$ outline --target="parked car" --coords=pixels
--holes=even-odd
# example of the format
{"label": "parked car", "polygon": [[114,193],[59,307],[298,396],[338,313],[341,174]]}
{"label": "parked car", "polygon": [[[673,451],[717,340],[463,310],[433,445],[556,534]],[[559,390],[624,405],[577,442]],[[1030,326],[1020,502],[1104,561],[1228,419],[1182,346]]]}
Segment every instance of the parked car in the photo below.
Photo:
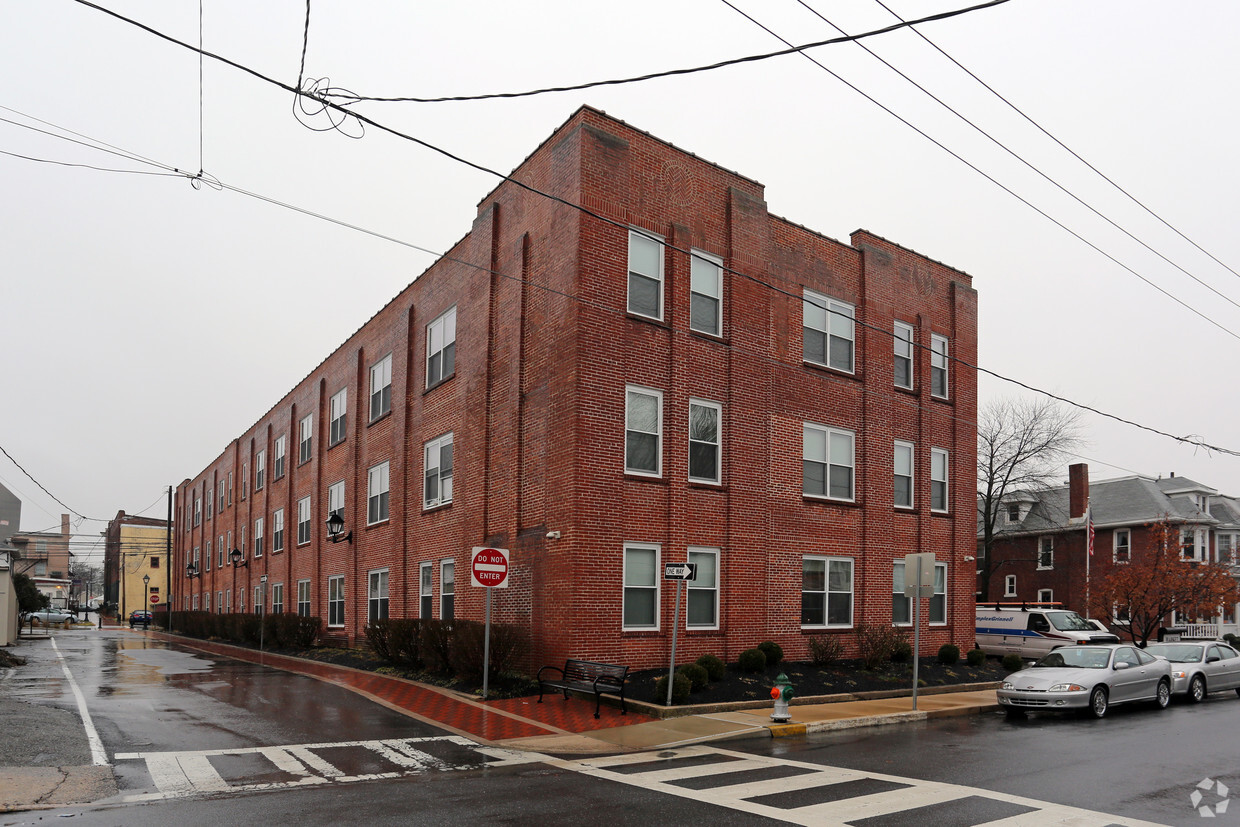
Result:
{"label": "parked car", "polygon": [[42,625],[59,624],[73,621],[75,617],[73,613],[64,610],[48,609],[29,613],[25,616],[26,622],[32,621],[37,625]]}
{"label": "parked car", "polygon": [[1023,717],[1027,711],[1058,711],[1087,709],[1097,718],[1103,718],[1111,706],[1127,702],[1154,701],[1160,710],[1168,705],[1172,690],[1171,664],[1132,645],[1080,645],[1060,648],[1044,656],[1027,669],[1011,674],[997,692],[999,702],[1009,717]]}
{"label": "parked car", "polygon": [[976,606],[976,621],[975,632],[976,646],[990,655],[1018,654],[1026,660],[1034,660],[1060,647],[1082,644],[1096,644],[1119,643],[1119,638],[1105,629],[1098,631],[1075,612],[1063,609],[1059,604],[1013,604],[995,603]]}
{"label": "parked car", "polygon": [[152,621],[152,616],[150,612],[145,610],[134,610],[130,613],[129,620],[129,625],[131,629],[138,625],[149,626]]}
{"label": "parked car", "polygon": [[1202,701],[1208,693],[1234,689],[1240,696],[1240,653],[1226,643],[1150,643],[1145,651],[1170,662],[1174,693],[1187,695],[1188,699],[1194,703]]}

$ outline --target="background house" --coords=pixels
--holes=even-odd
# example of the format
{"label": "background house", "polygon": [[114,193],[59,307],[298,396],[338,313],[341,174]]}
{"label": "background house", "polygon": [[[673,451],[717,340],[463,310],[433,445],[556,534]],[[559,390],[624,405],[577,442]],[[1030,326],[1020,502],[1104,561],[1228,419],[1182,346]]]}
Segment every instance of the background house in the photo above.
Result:
{"label": "background house", "polygon": [[15,532],[9,539],[14,548],[13,572],[29,575],[34,581],[39,591],[49,597],[53,608],[68,609],[72,586],[70,568],[71,555],[70,548],[71,531],[69,515],[63,514],[59,533],[47,532]]}
{"label": "background house", "polygon": [[[127,515],[122,509],[108,524],[105,534],[104,577],[104,593],[106,602],[116,607],[117,616],[123,620],[135,609],[165,610],[169,588],[168,549],[170,545],[168,524],[166,520]],[[153,604],[150,599],[153,594],[157,599]],[[150,578],[145,584],[143,577]]]}

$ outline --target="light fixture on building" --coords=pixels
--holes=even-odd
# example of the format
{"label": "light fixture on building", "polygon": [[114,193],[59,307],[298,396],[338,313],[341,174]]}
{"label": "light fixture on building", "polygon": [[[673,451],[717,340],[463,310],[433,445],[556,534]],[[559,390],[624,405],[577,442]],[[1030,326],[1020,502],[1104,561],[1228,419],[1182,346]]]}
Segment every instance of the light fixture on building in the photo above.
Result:
{"label": "light fixture on building", "polygon": [[229,554],[229,559],[233,567],[248,567],[248,561],[243,559],[244,556],[242,551],[238,548],[234,548]]}
{"label": "light fixture on building", "polygon": [[186,566],[186,574],[188,578],[192,579],[192,578],[201,576],[198,566],[192,562]]}
{"label": "light fixture on building", "polygon": [[333,543],[337,543],[343,541],[351,543],[352,537],[352,533],[350,530],[344,537],[340,536],[344,529],[344,520],[340,513],[333,511],[330,515],[326,522],[328,534],[328,540]]}

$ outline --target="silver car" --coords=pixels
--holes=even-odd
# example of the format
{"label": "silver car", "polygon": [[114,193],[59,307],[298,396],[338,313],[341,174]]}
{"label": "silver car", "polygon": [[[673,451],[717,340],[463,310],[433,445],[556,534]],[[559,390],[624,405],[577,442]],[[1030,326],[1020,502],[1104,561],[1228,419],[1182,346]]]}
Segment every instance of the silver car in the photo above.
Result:
{"label": "silver car", "polygon": [[1132,645],[1069,645],[1051,652],[1027,669],[1011,674],[997,692],[998,700],[1009,717],[1023,717],[1027,711],[1055,711],[1087,709],[1097,718],[1103,718],[1111,705],[1139,701],[1154,701],[1160,709],[1168,705],[1172,689],[1171,664]]}
{"label": "silver car", "polygon": [[1240,695],[1240,653],[1227,644],[1218,642],[1200,643],[1178,643],[1157,643],[1148,645],[1145,651],[1170,662],[1173,682],[1173,692],[1186,694],[1189,700],[1195,703],[1203,700],[1208,693],[1233,689]]}
{"label": "silver car", "polygon": [[27,613],[24,619],[28,622],[32,620],[35,625],[45,625],[60,624],[74,621],[76,616],[72,613],[64,610],[49,609]]}

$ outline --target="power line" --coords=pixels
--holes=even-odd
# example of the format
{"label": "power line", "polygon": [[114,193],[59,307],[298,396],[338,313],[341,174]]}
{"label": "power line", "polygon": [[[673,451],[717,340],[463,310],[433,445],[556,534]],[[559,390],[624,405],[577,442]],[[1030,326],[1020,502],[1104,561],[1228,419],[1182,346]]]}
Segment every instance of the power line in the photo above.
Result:
{"label": "power line", "polygon": [[71,508],[53,494],[40,482],[34,477],[2,446],[0,446],[0,451],[7,458],[28,478],[33,482],[46,494],[68,511],[78,517],[82,520],[86,521],[107,522],[107,520],[96,518],[90,518]]}

